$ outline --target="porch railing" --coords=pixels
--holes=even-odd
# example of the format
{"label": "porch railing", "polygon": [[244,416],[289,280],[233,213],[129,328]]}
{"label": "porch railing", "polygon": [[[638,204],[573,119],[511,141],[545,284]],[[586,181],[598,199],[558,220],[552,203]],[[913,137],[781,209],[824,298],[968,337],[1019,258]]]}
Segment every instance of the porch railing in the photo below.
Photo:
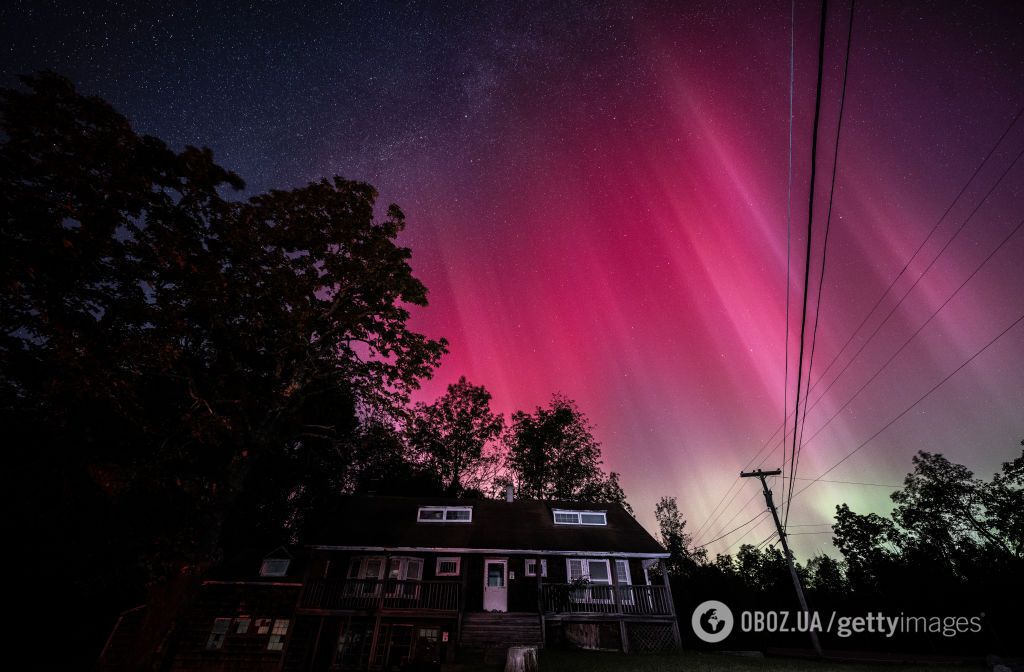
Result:
{"label": "porch railing", "polygon": [[655,615],[672,615],[671,597],[665,586],[641,585],[618,585],[590,584],[542,584],[542,605],[545,613]]}
{"label": "porch railing", "polygon": [[381,609],[450,611],[454,612],[458,610],[461,586],[458,582],[442,581],[359,580],[355,579],[310,579],[307,583],[301,602],[301,607],[311,609],[340,609],[373,610]]}

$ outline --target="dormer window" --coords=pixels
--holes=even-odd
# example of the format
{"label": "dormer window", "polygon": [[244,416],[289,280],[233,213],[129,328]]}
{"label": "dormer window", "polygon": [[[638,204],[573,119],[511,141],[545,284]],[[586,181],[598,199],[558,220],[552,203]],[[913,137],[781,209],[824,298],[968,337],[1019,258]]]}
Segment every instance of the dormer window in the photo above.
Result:
{"label": "dormer window", "polygon": [[473,510],[471,506],[424,506],[419,508],[417,519],[420,522],[462,522],[467,523],[472,522],[472,512]]}
{"label": "dormer window", "polygon": [[286,576],[288,568],[290,563],[290,559],[268,558],[263,560],[260,571],[260,576],[269,577],[279,577]]}
{"label": "dormer window", "polygon": [[607,526],[606,512],[602,511],[582,511],[558,509],[553,509],[554,523],[557,525],[574,525],[597,526]]}

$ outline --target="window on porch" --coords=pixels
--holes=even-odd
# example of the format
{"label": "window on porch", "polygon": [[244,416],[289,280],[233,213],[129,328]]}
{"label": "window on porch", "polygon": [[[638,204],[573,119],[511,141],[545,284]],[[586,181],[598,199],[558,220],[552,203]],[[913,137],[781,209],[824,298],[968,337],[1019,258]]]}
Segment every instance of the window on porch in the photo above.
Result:
{"label": "window on porch", "polygon": [[[532,577],[536,576],[536,559],[527,559],[525,562],[524,572],[525,576]],[[547,563],[546,559],[541,559],[541,573],[542,577],[548,577]]]}

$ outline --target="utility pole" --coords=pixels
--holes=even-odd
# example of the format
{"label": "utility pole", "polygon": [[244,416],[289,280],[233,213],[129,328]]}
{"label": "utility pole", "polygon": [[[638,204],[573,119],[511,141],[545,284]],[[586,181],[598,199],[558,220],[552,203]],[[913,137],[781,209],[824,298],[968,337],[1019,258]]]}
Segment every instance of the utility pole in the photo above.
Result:
{"label": "utility pole", "polygon": [[[786,540],[786,535],[782,527],[772,496],[772,492],[767,486],[766,477],[780,475],[782,470],[764,471],[759,469],[751,472],[741,472],[740,477],[745,478],[754,477],[759,478],[762,484],[765,500],[772,514],[788,565],[791,576],[801,608],[807,616],[807,622],[810,626],[811,621],[810,614],[805,597],[804,592],[795,568],[793,557]],[[816,632],[811,628],[810,635],[813,646],[818,656],[822,656],[822,649]]]}

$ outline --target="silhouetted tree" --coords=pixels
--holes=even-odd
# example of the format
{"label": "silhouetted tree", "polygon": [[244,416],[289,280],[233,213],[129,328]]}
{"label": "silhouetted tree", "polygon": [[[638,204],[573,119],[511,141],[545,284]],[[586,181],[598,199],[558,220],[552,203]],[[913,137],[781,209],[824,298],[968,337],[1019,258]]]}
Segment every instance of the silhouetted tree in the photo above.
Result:
{"label": "silhouetted tree", "polygon": [[411,447],[431,471],[439,476],[447,494],[460,495],[466,487],[481,491],[488,487],[498,457],[485,453],[485,448],[500,435],[504,424],[502,416],[491,411],[490,405],[491,395],[483,386],[474,386],[461,376],[458,382],[449,385],[445,394],[430,404],[420,403],[413,409],[408,424],[408,434]]}
{"label": "silhouetted tree", "polygon": [[691,572],[695,565],[702,564],[706,561],[706,550],[702,548],[691,550],[692,536],[685,531],[686,522],[679,511],[675,497],[662,496],[657,503],[655,509],[655,517],[658,524],[660,541],[671,556],[666,561],[668,573],[675,575],[681,575]]}
{"label": "silhouetted tree", "polygon": [[[429,375],[446,346],[408,328],[409,305],[426,305],[426,288],[411,274],[408,251],[394,242],[405,223],[401,210],[391,205],[384,220],[373,217],[376,193],[369,185],[336,178],[285,191],[272,191],[241,202],[224,199],[222,192],[243,187],[241,178],[216,164],[209,150],[190,147],[175,153],[157,138],[137,135],[126,120],[102,100],[78,94],[66,79],[46,73],[21,79],[25,89],[0,89],[0,398],[4,423],[15,446],[13,470],[20,477],[6,493],[34,511],[22,539],[29,546],[53,549],[54,574],[76,570],[94,596],[112,586],[178,574],[181,567],[217,558],[227,519],[271,515],[264,526],[284,526],[297,484],[313,488],[321,471],[348,469],[344,447],[366,414],[396,414],[421,379]],[[47,541],[65,532],[58,547]]]}
{"label": "silhouetted tree", "polygon": [[556,394],[548,407],[537,407],[533,414],[520,411],[513,414],[510,426],[503,436],[509,476],[519,495],[526,498],[621,503],[630,511],[616,473],[605,475],[601,467],[601,454],[600,445],[593,436],[591,424],[573,401],[562,395]]}
{"label": "silhouetted tree", "polygon": [[898,538],[891,520],[873,513],[864,515],[856,514],[845,503],[836,507],[833,542],[844,558],[848,578],[857,586],[876,588],[888,565],[892,565],[899,552],[893,542]]}
{"label": "silhouetted tree", "polygon": [[735,563],[738,574],[748,589],[754,590],[782,592],[789,587],[790,576],[787,563],[781,551],[773,546],[769,546],[761,549],[749,544],[745,544],[740,547],[735,557]]}
{"label": "silhouetted tree", "polygon": [[823,554],[819,554],[809,559],[803,573],[805,580],[806,588],[815,595],[818,600],[828,600],[835,601],[843,598],[847,590],[846,578],[844,574],[842,563],[836,559]]}
{"label": "silhouetted tree", "polygon": [[[975,615],[985,613],[982,632],[939,641],[925,635],[897,640],[882,637],[826,642],[826,646],[933,650],[937,645],[949,651],[992,652],[1014,645],[1024,624],[1015,597],[1024,593],[1024,560],[1021,556],[1024,509],[1024,454],[1003,464],[991,480],[977,479],[966,467],[951,462],[940,454],[921,452],[913,458],[913,471],[907,475],[903,487],[891,496],[895,506],[890,516],[856,513],[846,504],[837,505],[832,540],[842,559],[819,554],[798,567],[812,609],[821,611]],[[691,571],[671,576],[679,614],[689,613],[705,599],[721,599],[735,609],[795,609],[795,598],[784,558],[777,549],[743,545],[734,556],[718,554],[712,562],[698,562]],[[664,497],[655,510],[666,546],[674,556],[679,545],[673,532],[682,518]],[[759,647],[784,645],[779,637],[742,637],[735,645]],[[789,640],[793,646],[805,646],[807,642],[795,637]]]}

